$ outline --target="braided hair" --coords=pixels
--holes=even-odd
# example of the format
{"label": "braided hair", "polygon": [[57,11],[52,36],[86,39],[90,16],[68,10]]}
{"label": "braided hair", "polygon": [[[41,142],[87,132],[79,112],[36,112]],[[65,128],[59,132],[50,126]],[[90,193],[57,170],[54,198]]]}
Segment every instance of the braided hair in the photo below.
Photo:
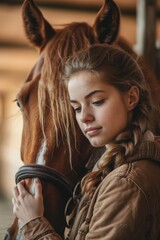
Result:
{"label": "braided hair", "polygon": [[117,47],[115,47],[105,44],[96,44],[86,49],[82,50],[71,57],[65,62],[63,78],[66,84],[69,82],[70,78],[74,73],[82,71],[88,71],[92,73],[100,73],[105,74],[107,83],[115,87],[119,91],[123,92],[127,92],[132,86],[136,86],[139,90],[139,102],[133,110],[132,120],[128,128],[119,134],[114,141],[108,144],[106,150],[97,163],[97,167],[96,170],[91,172],[84,176],[82,180],[82,191],[90,198],[93,194],[95,190],[104,178],[106,176],[114,169],[127,162],[127,157],[132,156],[132,155],[136,146],[142,142],[142,138],[145,133],[149,128],[149,114],[152,110],[152,107],[149,89],[142,72],[136,60],[123,50]]}

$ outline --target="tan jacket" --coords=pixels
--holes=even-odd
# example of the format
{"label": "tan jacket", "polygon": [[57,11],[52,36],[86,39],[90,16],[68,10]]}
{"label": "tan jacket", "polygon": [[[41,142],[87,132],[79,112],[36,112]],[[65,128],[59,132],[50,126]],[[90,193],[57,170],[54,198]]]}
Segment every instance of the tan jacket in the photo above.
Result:
{"label": "tan jacket", "polygon": [[[146,141],[141,145],[139,146],[134,156],[127,160],[127,163],[119,167],[110,173],[102,182],[96,190],[90,203],[87,204],[85,201],[81,200],[81,207],[76,216],[70,237],[65,236],[64,239],[79,240],[156,240],[160,240],[160,144],[154,142]],[[31,240],[60,240],[61,236],[58,236],[45,218],[38,218],[33,220],[27,224],[21,229],[24,239]]]}

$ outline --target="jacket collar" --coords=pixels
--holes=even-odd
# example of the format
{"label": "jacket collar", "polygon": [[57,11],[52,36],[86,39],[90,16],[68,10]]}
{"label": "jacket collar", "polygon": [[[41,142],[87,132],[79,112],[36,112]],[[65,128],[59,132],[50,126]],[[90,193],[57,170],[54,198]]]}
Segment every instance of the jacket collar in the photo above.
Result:
{"label": "jacket collar", "polygon": [[145,159],[155,161],[160,163],[160,143],[155,141],[150,141],[146,140],[148,141],[144,141],[138,146],[137,146],[133,155],[127,159],[127,162],[134,162],[136,161]]}

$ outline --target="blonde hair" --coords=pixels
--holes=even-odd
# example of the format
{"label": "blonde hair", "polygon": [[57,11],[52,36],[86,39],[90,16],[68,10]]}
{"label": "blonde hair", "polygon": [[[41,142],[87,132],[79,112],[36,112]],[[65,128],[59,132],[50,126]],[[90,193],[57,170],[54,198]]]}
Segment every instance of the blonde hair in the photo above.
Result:
{"label": "blonde hair", "polygon": [[138,104],[133,111],[133,116],[132,121],[129,127],[123,132],[119,134],[113,142],[107,145],[107,149],[103,155],[99,160],[97,164],[98,170],[88,173],[82,180],[82,189],[88,197],[91,197],[97,187],[101,182],[105,176],[111,172],[112,170],[121,165],[127,161],[127,157],[132,155],[136,146],[142,141],[142,137],[145,132],[149,129],[149,121],[148,117],[149,113],[152,109],[152,107],[149,90],[145,80],[142,72],[139,66],[136,61],[128,54],[124,51],[119,48],[107,45],[108,44],[96,44],[86,49],[81,51],[77,54],[68,59],[65,65],[64,70],[64,74],[63,78],[66,83],[67,84],[70,79],[71,75],[79,71],[89,71],[94,73],[96,72],[100,73],[105,74],[106,78],[106,82],[112,85],[121,92],[125,92],[129,90],[132,86],[136,86],[139,90],[139,100]]}

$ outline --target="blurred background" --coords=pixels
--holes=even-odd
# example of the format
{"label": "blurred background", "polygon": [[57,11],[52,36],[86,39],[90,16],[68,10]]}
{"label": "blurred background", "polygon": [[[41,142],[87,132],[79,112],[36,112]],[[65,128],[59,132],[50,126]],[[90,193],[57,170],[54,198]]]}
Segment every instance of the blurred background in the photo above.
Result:
{"label": "blurred background", "polygon": [[[7,225],[11,218],[8,218],[5,223],[1,213],[9,211],[7,216],[11,216],[11,201],[12,189],[14,185],[14,176],[18,169],[22,164],[20,157],[20,150],[22,126],[22,121],[21,114],[14,101],[17,92],[25,79],[27,74],[30,70],[38,57],[38,53],[29,44],[24,34],[21,16],[21,7],[23,1],[13,0],[0,0],[0,197],[1,201],[0,208],[0,224]],[[47,20],[53,25],[67,23],[74,21],[85,21],[92,25],[99,10],[103,3],[103,0],[35,0]],[[141,30],[137,29],[139,25],[143,24],[144,19],[143,16],[137,20],[137,15],[143,14],[141,9],[145,1],[149,0],[114,0],[119,6],[122,14],[121,19],[121,26],[120,33],[137,51],[141,52],[141,51],[137,43],[141,41],[139,36]],[[160,34],[160,0],[154,1],[155,7],[155,13],[156,24],[152,25],[151,28],[155,29],[156,37],[156,46],[160,48],[159,44]],[[10,203],[4,208],[2,203]]]}

